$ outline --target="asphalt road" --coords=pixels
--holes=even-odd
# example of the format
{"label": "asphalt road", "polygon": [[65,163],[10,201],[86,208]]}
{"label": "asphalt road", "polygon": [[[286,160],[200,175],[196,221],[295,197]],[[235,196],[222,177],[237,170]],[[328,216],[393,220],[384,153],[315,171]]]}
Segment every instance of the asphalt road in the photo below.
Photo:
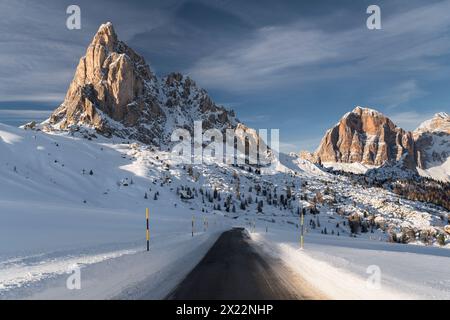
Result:
{"label": "asphalt road", "polygon": [[222,234],[200,263],[194,268],[172,293],[168,295],[167,299],[182,300],[278,300],[320,299],[324,297],[312,288],[302,279],[283,264],[280,260],[267,256],[252,243],[244,229],[233,229]]}

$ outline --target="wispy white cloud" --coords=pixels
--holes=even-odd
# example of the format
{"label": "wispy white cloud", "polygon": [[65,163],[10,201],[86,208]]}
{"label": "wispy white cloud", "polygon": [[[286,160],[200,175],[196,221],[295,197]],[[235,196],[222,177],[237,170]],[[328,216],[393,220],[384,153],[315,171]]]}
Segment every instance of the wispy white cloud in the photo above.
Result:
{"label": "wispy white cloud", "polygon": [[6,119],[11,118],[39,118],[37,119],[47,118],[52,112],[52,110],[32,110],[12,109],[0,109],[0,118]]}
{"label": "wispy white cloud", "polygon": [[389,117],[395,124],[402,128],[406,130],[412,131],[416,129],[421,123],[433,117],[434,113],[430,111],[421,113],[416,111],[408,111],[406,112],[402,112],[390,114]]}
{"label": "wispy white cloud", "polygon": [[383,22],[383,29],[379,31],[370,31],[362,27],[340,31],[325,31],[316,26],[309,26],[302,23],[295,23],[287,26],[267,27],[257,30],[253,36],[238,43],[233,47],[216,52],[199,60],[189,72],[200,81],[214,87],[245,91],[273,86],[297,85],[299,82],[331,78],[340,79],[366,73],[368,78],[374,73],[397,72],[416,72],[437,71],[443,63],[435,58],[450,53],[450,21],[447,16],[450,11],[450,0],[445,0],[434,4],[426,5],[388,16]]}
{"label": "wispy white cloud", "polygon": [[258,123],[266,121],[270,119],[270,116],[265,114],[254,114],[256,115],[251,115],[243,117],[240,117],[240,120],[244,122],[254,123]]}
{"label": "wispy white cloud", "polygon": [[318,136],[316,137],[308,138],[291,140],[289,139],[280,141],[280,151],[286,153],[294,152],[297,153],[303,150],[312,151],[316,150],[319,145],[322,138],[322,136]]}
{"label": "wispy white cloud", "polygon": [[408,80],[398,84],[387,90],[387,92],[372,98],[372,103],[379,105],[383,105],[389,109],[392,109],[404,104],[408,103],[417,98],[425,96],[427,92],[421,88],[416,80]]}
{"label": "wispy white cloud", "polygon": [[[156,8],[146,11],[132,3],[119,1],[96,1],[80,0],[76,2],[81,8],[82,30],[67,30],[65,22],[67,17],[66,10],[69,3],[60,1],[50,0],[43,2],[28,0],[18,0],[16,1],[0,1],[0,11],[2,15],[0,22],[0,79],[0,101],[44,101],[61,102],[75,71],[76,66],[79,60],[86,52],[86,48],[100,24],[111,19],[119,28],[118,32],[121,39],[126,40],[138,33],[153,27],[165,19],[160,9]],[[107,14],[104,7],[108,7]]]}
{"label": "wispy white cloud", "polygon": [[[254,38],[246,40],[230,50],[212,54],[201,59],[188,71],[196,78],[215,87],[238,88],[245,90],[250,88],[270,86],[275,81],[285,80],[290,76],[289,69],[305,67],[333,57],[336,55],[326,43],[327,35],[317,30],[303,31],[297,26],[288,27],[268,27],[258,30]],[[283,70],[289,73],[282,76]]]}
{"label": "wispy white cloud", "polygon": [[284,142],[280,142],[280,146],[279,144],[280,150],[281,152],[289,154],[289,153],[294,152],[298,152],[299,150],[297,145],[293,143]]}
{"label": "wispy white cloud", "polygon": [[31,121],[35,121],[39,122],[49,118],[52,112],[51,110],[35,110],[13,109],[0,109],[0,123],[4,123],[12,125],[21,125],[27,122]]}

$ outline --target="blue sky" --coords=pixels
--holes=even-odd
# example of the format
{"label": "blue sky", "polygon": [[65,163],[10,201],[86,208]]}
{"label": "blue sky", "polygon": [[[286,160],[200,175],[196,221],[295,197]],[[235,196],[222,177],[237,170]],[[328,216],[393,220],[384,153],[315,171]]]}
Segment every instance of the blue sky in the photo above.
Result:
{"label": "blue sky", "polygon": [[[412,129],[438,111],[450,111],[450,0],[401,0],[391,1],[320,0],[316,1],[226,0],[92,1],[38,1],[5,0],[0,3],[0,121],[14,125],[30,119],[42,119],[62,101],[79,59],[101,23],[111,20],[120,38],[145,57],[153,70],[161,76],[174,70],[187,74],[208,91],[215,101],[236,110],[238,118],[254,128],[279,128],[282,151],[314,150],[325,131],[345,113],[357,105],[368,106],[383,112],[405,129]],[[65,27],[66,9],[71,3],[81,6],[82,30],[69,30]],[[366,25],[366,9],[371,3],[381,6],[382,30],[367,30]]]}

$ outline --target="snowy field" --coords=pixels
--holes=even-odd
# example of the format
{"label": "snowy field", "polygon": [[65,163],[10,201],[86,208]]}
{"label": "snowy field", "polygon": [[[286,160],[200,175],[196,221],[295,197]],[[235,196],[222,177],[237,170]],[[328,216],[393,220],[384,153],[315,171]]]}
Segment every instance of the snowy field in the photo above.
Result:
{"label": "snowy field", "polygon": [[[2,180],[0,187],[0,298],[90,298],[99,299],[112,298],[137,282],[146,282],[146,296],[152,298],[162,298],[202,257],[227,225],[221,215],[210,215],[207,232],[203,231],[203,220],[206,215],[191,209],[188,205],[176,199],[176,195],[160,187],[160,171],[147,171],[147,165],[133,162],[133,158],[124,151],[129,146],[95,143],[83,139],[32,132],[0,125],[0,173]],[[82,290],[67,290],[66,285],[69,268],[76,264],[81,265],[82,281]],[[151,253],[145,252],[145,207],[150,208]],[[195,237],[191,237],[191,224],[195,216]],[[129,297],[139,297],[142,293],[130,290]],[[158,200],[154,200],[155,194],[159,191]]]}
{"label": "snowy field", "polygon": [[[388,232],[401,232],[403,227],[441,231],[445,223],[442,218],[446,211],[430,205],[404,200],[384,190],[361,189],[341,177],[332,176],[306,161],[283,154],[271,168],[264,168],[260,175],[246,168],[222,164],[198,165],[189,168],[172,164],[167,154],[145,146],[114,138],[71,136],[67,134],[47,133],[20,129],[0,124],[0,299],[22,298],[49,299],[112,299],[163,298],[196,265],[222,232],[234,226],[246,226],[252,233],[255,240],[271,253],[278,256],[331,298],[373,299],[386,298],[450,298],[450,261],[449,238],[442,249],[433,241],[428,247],[413,239],[409,245],[387,243]],[[345,212],[352,212],[368,219],[373,216],[384,225],[350,237]],[[307,230],[305,250],[298,252],[298,206],[310,208],[313,202],[319,213],[306,215]],[[376,264],[381,270],[382,287],[375,290],[366,288],[367,268]],[[65,285],[72,265],[81,266],[81,290],[68,290]],[[145,252],[145,210],[150,209],[151,252]],[[195,237],[191,236],[192,216],[195,220]],[[270,193],[277,202],[266,200]],[[286,204],[281,205],[281,194]],[[287,193],[293,193],[287,202]]]}

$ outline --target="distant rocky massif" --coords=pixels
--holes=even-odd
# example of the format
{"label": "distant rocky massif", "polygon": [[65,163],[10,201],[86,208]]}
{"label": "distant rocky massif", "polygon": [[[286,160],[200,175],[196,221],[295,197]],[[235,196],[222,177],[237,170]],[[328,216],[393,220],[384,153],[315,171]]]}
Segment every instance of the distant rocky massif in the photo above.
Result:
{"label": "distant rocky massif", "polygon": [[421,124],[413,133],[417,156],[417,164],[419,168],[426,169],[435,165],[439,165],[446,162],[450,155],[450,116],[446,113],[438,113],[431,119]]}
{"label": "distant rocky massif", "polygon": [[450,154],[450,116],[445,113],[436,114],[432,119],[425,122],[413,132],[406,131],[393,123],[389,118],[377,111],[368,108],[356,107],[353,111],[345,114],[337,124],[326,132],[316,152],[312,153],[306,152],[300,152],[301,157],[316,163],[359,163],[370,166],[381,166],[387,163],[401,163],[403,167],[414,170],[423,170],[442,165],[446,163]]}
{"label": "distant rocky massif", "polygon": [[[260,141],[256,131],[239,122],[234,112],[214,103],[205,90],[198,87],[193,80],[178,73],[172,73],[162,78],[156,76],[142,57],[118,38],[111,22],[100,26],[86,52],[85,56],[81,58],[64,101],[43,124],[44,129],[77,131],[81,128],[89,128],[105,136],[115,136],[157,146],[167,146],[175,129],[184,128],[194,134],[194,121],[202,121],[203,130],[214,128],[223,132],[227,129],[239,129],[240,134],[248,135]],[[391,163],[423,174],[448,180],[450,169],[449,161],[450,147],[450,116],[445,113],[439,113],[411,133],[395,125],[389,118],[377,111],[368,108],[356,107],[353,111],[345,114],[337,124],[326,132],[316,152],[301,152],[300,157],[316,163],[360,164],[377,167]],[[440,168],[433,171],[425,171],[431,168]]]}
{"label": "distant rocky massif", "polygon": [[81,58],[63,103],[53,113],[46,123],[52,129],[77,130],[82,126],[93,128],[99,133],[108,136],[116,136],[137,140],[147,144],[162,145],[170,141],[170,136],[175,128],[184,128],[193,133],[193,121],[202,120],[204,129],[214,128],[224,130],[228,128],[236,128],[238,124],[234,112],[214,103],[205,90],[199,88],[193,80],[178,73],[172,73],[161,79],[155,76],[143,58],[124,43],[119,40],[111,23],[106,23],[101,26],[89,46],[85,56]]}

